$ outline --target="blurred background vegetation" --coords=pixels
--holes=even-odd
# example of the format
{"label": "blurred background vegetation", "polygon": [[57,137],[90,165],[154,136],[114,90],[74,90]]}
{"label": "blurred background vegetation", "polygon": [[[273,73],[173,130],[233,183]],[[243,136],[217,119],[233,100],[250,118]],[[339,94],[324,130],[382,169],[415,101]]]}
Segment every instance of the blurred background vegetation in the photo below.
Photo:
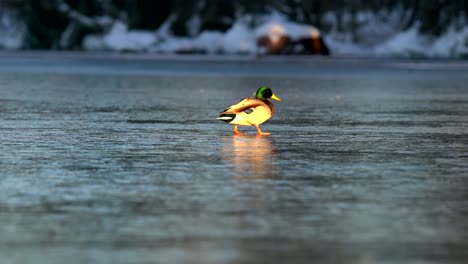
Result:
{"label": "blurred background vegetation", "polygon": [[[31,49],[80,49],[83,38],[90,33],[98,33],[106,31],[115,20],[123,21],[131,29],[157,30],[163,23],[169,21],[169,27],[172,33],[177,36],[193,36],[204,30],[216,30],[225,31],[231,27],[238,18],[246,14],[267,14],[273,10],[279,11],[294,21],[314,25],[326,34],[331,30],[342,32],[348,32],[355,38],[359,38],[355,31],[359,25],[359,13],[370,12],[377,15],[394,11],[398,14],[398,29],[402,31],[412,27],[417,27],[420,33],[436,36],[440,35],[450,26],[464,27],[468,16],[468,1],[464,0],[338,0],[321,1],[317,0],[203,0],[194,1],[178,0],[166,0],[162,1],[152,0],[1,0],[0,9],[12,10],[24,22],[27,32],[24,47]],[[329,24],[331,14],[335,24]]]}

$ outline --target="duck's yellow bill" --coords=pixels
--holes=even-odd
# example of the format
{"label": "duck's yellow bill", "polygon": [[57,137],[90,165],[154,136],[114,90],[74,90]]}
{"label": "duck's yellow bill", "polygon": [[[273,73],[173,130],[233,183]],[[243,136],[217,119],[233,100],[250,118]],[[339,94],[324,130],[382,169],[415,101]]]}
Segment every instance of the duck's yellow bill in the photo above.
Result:
{"label": "duck's yellow bill", "polygon": [[274,94],[272,94],[271,98],[278,101],[282,101],[283,100]]}

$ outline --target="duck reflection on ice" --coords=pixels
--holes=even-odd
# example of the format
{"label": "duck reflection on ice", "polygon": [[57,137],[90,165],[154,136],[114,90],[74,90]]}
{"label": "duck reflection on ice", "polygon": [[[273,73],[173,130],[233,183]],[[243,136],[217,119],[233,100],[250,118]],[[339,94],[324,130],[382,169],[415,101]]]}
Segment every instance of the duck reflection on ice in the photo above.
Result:
{"label": "duck reflection on ice", "polygon": [[225,160],[231,162],[234,169],[236,179],[273,179],[275,174],[274,164],[276,153],[274,150],[271,137],[254,136],[246,135],[235,135],[233,136],[225,137],[223,140],[222,155]]}

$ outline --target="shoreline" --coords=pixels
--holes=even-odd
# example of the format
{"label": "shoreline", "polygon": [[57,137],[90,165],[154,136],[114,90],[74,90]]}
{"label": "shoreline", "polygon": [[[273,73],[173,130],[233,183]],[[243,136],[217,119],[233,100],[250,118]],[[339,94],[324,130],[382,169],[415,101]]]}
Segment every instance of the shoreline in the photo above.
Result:
{"label": "shoreline", "polygon": [[148,60],[157,60],[208,61],[286,61],[338,61],[344,61],[389,62],[389,61],[414,62],[422,62],[447,63],[452,64],[456,63],[468,65],[468,59],[438,58],[413,58],[381,56],[381,57],[374,56],[332,55],[328,56],[318,55],[266,55],[260,56],[248,54],[176,54],[144,52],[126,52],[104,51],[75,51],[43,50],[0,50],[0,58],[5,57],[22,57],[26,56],[30,58],[41,57],[45,56],[49,58],[59,57],[64,58],[85,58],[108,59]]}
{"label": "shoreline", "polygon": [[300,77],[327,78],[387,78],[393,79],[406,78],[419,78],[423,75],[429,75],[429,78],[448,78],[467,79],[468,61],[454,60],[423,60],[388,58],[380,58],[305,56],[269,56],[259,57],[247,55],[194,55],[102,52],[58,51],[0,51],[0,73],[51,73],[109,75],[138,75],[174,76],[187,75],[236,76]]}

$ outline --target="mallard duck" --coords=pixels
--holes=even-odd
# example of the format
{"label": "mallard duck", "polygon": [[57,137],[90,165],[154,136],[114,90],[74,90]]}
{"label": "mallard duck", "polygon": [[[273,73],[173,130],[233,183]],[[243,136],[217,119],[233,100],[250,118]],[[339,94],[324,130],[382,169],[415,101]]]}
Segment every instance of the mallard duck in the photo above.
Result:
{"label": "mallard duck", "polygon": [[274,113],[274,105],[267,99],[271,98],[278,101],[282,100],[274,94],[270,88],[266,86],[261,86],[255,94],[255,98],[250,97],[246,98],[222,111],[217,119],[224,121],[230,124],[234,124],[233,132],[236,134],[242,134],[238,130],[238,125],[249,126],[255,126],[259,135],[270,135],[270,133],[264,132],[260,129],[259,125],[263,123],[272,117]]}

